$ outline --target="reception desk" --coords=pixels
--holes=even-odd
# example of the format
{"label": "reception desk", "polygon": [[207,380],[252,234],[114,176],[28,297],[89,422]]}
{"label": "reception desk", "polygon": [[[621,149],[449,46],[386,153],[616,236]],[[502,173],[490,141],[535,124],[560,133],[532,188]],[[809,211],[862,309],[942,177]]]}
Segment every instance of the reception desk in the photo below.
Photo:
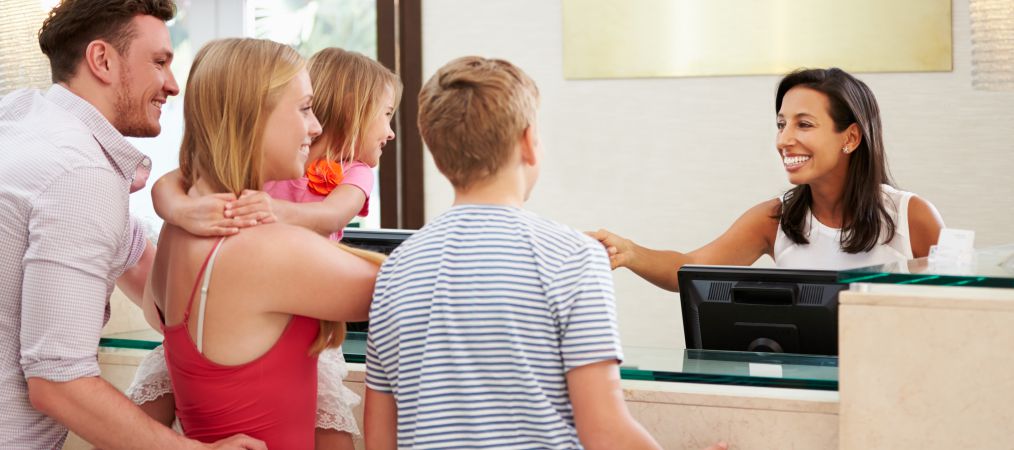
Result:
{"label": "reception desk", "polygon": [[841,280],[852,283],[850,290],[840,295],[839,317],[840,355],[840,449],[905,449],[1014,448],[1010,433],[1014,418],[1014,245],[978,250],[975,259],[966,264],[936,263],[923,259],[842,273]]}
{"label": "reception desk", "polygon": [[[832,448],[837,445],[838,375],[837,358],[831,357],[732,352],[682,350],[642,347],[624,347],[625,360],[621,367],[625,397],[634,416],[667,448],[702,448],[721,439],[740,443],[745,448],[789,448],[793,445],[806,444],[799,448]],[[142,357],[161,342],[161,336],[151,329],[111,334],[102,340],[99,358],[104,377],[121,390],[127,388]],[[350,370],[347,385],[361,395],[364,389],[365,334],[350,332],[343,347]],[[355,412],[361,420],[361,405]],[[88,448],[68,446],[64,448]]]}
{"label": "reception desk", "polygon": [[[1014,246],[981,251],[976,267],[960,274],[932,273],[936,269],[924,260],[914,260],[901,267],[880,267],[841,273],[841,280],[851,286],[839,296],[839,357],[663,349],[646,347],[626,347],[621,372],[626,399],[631,412],[666,449],[702,448],[719,440],[726,440],[736,449],[890,449],[1013,448],[1006,431],[1014,422],[1014,326],[1014,269],[1003,265]],[[105,378],[122,390],[127,387],[141,358],[162,339],[155,331],[118,329],[103,338],[98,358]],[[350,366],[349,387],[361,394],[364,388],[364,334],[351,332],[344,348]],[[65,449],[89,448],[84,443],[72,438]]]}

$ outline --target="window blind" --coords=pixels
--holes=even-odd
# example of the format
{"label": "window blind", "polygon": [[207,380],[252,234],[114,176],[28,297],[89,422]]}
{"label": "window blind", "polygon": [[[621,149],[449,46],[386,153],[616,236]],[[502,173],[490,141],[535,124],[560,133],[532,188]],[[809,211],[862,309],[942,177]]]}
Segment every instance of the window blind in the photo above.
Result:
{"label": "window blind", "polygon": [[1,0],[0,5],[0,96],[16,89],[26,87],[44,88],[51,83],[50,71],[48,59],[42,54],[38,44],[38,31],[47,14],[40,0]]}

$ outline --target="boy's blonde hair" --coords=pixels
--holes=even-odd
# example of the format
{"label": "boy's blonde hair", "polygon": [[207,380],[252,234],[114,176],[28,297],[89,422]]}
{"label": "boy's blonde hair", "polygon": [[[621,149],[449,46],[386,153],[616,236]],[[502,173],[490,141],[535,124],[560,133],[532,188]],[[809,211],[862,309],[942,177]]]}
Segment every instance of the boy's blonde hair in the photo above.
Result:
{"label": "boy's blonde hair", "polygon": [[200,177],[217,192],[230,192],[238,195],[245,189],[260,190],[263,153],[261,143],[268,115],[274,107],[283,88],[305,68],[305,60],[291,47],[268,40],[231,38],[213,41],[207,44],[197,53],[191,68],[184,98],[184,130],[180,153],[180,169],[183,177],[191,186]]}
{"label": "boy's blonde hair", "polygon": [[399,103],[403,87],[399,77],[378,62],[359,53],[332,47],[321,50],[309,59],[309,73],[314,90],[313,110],[322,127],[322,134],[314,139],[324,141],[325,158],[332,161],[350,161],[356,159],[358,144],[364,140],[371,121],[380,114],[382,94],[389,88],[393,90],[395,106]]}
{"label": "boy's blonde hair", "polygon": [[504,60],[468,56],[453,60],[442,67],[424,85],[419,95],[419,130],[439,169],[456,189],[467,189],[476,182],[498,172],[511,156],[512,150],[528,127],[535,123],[539,96],[538,89],[532,79],[519,68]]}

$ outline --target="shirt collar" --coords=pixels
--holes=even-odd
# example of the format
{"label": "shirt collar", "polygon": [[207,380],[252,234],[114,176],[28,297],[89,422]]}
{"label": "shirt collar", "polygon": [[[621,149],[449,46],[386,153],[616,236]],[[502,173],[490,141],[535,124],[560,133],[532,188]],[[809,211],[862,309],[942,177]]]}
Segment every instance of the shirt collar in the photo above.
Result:
{"label": "shirt collar", "polygon": [[106,153],[121,175],[131,183],[131,193],[144,186],[151,169],[151,160],[129,143],[119,131],[91,104],[59,84],[54,84],[45,95],[48,100],[61,107],[81,121],[91,132],[93,136]]}

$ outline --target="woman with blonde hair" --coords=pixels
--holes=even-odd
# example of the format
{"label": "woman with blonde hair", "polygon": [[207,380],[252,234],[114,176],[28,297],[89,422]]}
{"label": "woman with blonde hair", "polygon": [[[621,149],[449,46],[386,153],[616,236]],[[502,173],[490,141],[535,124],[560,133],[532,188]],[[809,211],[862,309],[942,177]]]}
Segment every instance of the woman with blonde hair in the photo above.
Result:
{"label": "woman with blonde hair", "polygon": [[[200,237],[168,222],[162,231],[145,301],[157,306],[165,337],[165,354],[175,394],[175,412],[186,435],[202,441],[215,441],[219,436],[243,433],[265,441],[269,448],[305,449],[314,447],[318,351],[341,342],[340,327],[321,327],[319,321],[365,320],[378,266],[327,244],[327,240],[301,227],[276,222],[252,228],[228,238]],[[197,54],[188,80],[184,106],[184,134],[180,157],[180,173],[194,197],[262,189],[264,182],[299,178],[309,153],[311,140],[321,133],[320,126],[311,109],[313,94],[303,59],[289,47],[269,41],[250,39],[228,39],[211,42]]]}
{"label": "woman with blonde hair", "polygon": [[[322,125],[323,132],[312,140],[305,176],[295,179],[265,182],[262,191],[244,190],[234,204],[227,204],[228,196],[216,195],[193,198],[186,196],[187,187],[179,170],[162,177],[152,190],[156,208],[167,221],[200,235],[224,234],[219,226],[223,221],[231,221],[239,226],[280,221],[306,227],[335,241],[342,239],[342,228],[355,216],[367,215],[374,180],[372,168],[378,164],[382,148],[394,135],[390,128],[390,121],[401,94],[402,86],[397,76],[379,63],[361,54],[336,48],[327,48],[314,55],[309,62],[309,73],[315,92],[312,108]],[[336,338],[330,347],[321,352],[318,364],[318,393],[316,423],[317,449],[353,449],[352,437],[360,434],[352,409],[361,402],[360,397],[341,383],[348,374],[344,358]],[[142,364],[127,394],[152,416],[168,424],[173,422],[172,391],[161,355],[157,349]],[[334,323],[334,332],[344,336],[344,326]],[[201,215],[201,208],[211,204],[211,214]],[[187,220],[196,217],[202,220]]]}

